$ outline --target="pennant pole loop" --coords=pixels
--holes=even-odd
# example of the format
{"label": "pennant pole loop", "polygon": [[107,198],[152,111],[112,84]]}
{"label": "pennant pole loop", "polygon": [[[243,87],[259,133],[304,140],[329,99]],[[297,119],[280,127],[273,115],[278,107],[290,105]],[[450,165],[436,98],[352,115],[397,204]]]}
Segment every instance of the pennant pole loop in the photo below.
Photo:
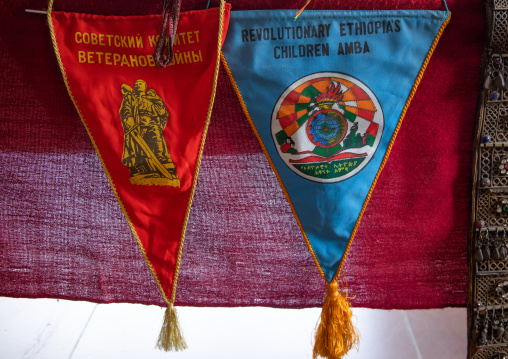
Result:
{"label": "pennant pole loop", "polygon": [[[158,67],[165,68],[172,64],[173,58],[173,44],[178,24],[179,16],[180,14],[181,0],[164,0],[163,3],[162,26],[161,32],[156,46],[154,52],[154,59],[155,63]],[[169,36],[168,40],[165,36]],[[164,52],[166,47],[166,55]]]}

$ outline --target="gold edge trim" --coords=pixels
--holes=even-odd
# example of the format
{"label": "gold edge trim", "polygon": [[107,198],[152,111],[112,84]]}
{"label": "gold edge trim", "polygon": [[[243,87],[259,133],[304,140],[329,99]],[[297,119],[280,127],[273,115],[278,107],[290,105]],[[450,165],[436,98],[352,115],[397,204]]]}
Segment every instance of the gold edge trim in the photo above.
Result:
{"label": "gold edge trim", "polygon": [[177,284],[183,248],[187,226],[196,186],[197,184],[201,161],[208,129],[210,123],[212,111],[216,93],[220,63],[220,59],[222,40],[225,1],[221,0],[219,11],[219,28],[218,32],[217,55],[212,92],[206,120],[202,135],[197,164],[195,171],[194,178],[183,226],[178,253],[170,302],[167,304],[173,305],[175,301]]}
{"label": "gold edge trim", "polygon": [[251,126],[258,141],[261,146],[264,153],[272,169],[276,176],[280,186],[288,202],[309,250],[320,273],[322,277],[326,280],[325,274],[318,261],[311,244],[303,228],[289,195],[271,158],[268,153],[266,148],[255,126],[244,102],[243,98],[235,81],[225,58],[221,52],[221,58],[231,82],[239,100],[242,109],[248,121]]}
{"label": "gold edge trim", "polygon": [[449,15],[443,23],[440,28],[427,55],[413,86],[413,87],[404,107],[400,118],[384,157],[380,167],[372,184],[352,233],[352,234],[340,263],[339,267],[332,281],[336,281],[339,280],[340,274],[345,261],[364,213],[369,202],[378,179],[387,161],[396,138],[406,114],[406,113],[413,98],[420,83],[424,73],[444,30],[450,21],[451,15],[450,11]]}
{"label": "gold edge trim", "polygon": [[121,200],[111,177],[102,158],[94,139],[88,127],[73,95],[69,84],[64,66],[62,61],[54,31],[51,14],[52,12],[52,7],[54,0],[50,0],[48,5],[47,14],[47,18],[53,45],[57,59],[57,61],[61,71],[67,91],[87,132],[106,175],[117,200],[130,228],[143,255],[144,259],[152,274],[165,302],[168,304],[170,303],[167,298],[156,273],[151,263],[148,258],[145,250],[134,226],[131,221]]}

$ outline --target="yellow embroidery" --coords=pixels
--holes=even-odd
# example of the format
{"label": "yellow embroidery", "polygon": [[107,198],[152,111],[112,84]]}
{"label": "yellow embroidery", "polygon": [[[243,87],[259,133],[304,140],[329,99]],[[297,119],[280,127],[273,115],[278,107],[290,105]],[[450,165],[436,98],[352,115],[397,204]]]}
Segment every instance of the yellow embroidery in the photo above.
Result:
{"label": "yellow embroidery", "polygon": [[145,81],[137,80],[133,89],[124,83],[121,87],[123,100],[119,111],[124,130],[124,144],[122,162],[130,171],[131,176],[130,183],[140,185],[155,185],[180,187],[180,182],[177,175],[175,166],[170,155],[163,133],[169,117],[167,109],[163,101],[153,89],[148,89]]}

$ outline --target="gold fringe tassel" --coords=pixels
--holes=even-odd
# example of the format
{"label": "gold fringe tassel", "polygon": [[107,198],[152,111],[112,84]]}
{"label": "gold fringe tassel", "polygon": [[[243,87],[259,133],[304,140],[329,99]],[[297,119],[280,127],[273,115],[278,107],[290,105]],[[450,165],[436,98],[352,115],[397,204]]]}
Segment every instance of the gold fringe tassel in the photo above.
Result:
{"label": "gold fringe tassel", "polygon": [[338,282],[333,281],[327,284],[327,289],[328,293],[324,301],[321,315],[315,335],[315,342],[313,352],[313,359],[315,359],[319,356],[324,358],[333,359],[340,359],[344,357],[350,349],[354,347],[358,349],[360,336],[352,322],[352,310],[346,294],[344,295],[338,291]]}
{"label": "gold fringe tassel", "polygon": [[157,343],[156,347],[161,350],[168,351],[179,351],[187,349],[187,346],[179,327],[178,318],[176,308],[172,305],[168,305],[165,312],[163,324]]}

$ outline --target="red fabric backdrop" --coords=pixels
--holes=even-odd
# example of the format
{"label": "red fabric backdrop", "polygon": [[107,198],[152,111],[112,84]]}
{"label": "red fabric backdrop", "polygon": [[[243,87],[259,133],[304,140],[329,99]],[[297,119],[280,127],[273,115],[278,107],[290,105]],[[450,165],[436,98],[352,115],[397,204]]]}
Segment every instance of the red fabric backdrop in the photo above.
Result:
{"label": "red fabric backdrop", "polygon": [[[162,299],[111,190],[85,131],[66,91],[52,48],[45,16],[24,13],[24,8],[43,9],[47,2],[39,0],[2,1],[0,29],[0,170],[0,295],[15,297],[48,297],[105,302],[131,302],[163,305]],[[452,18],[437,48],[409,110],[388,162],[380,178],[359,229],[344,270],[354,306],[385,309],[438,308],[448,306],[466,306],[467,243],[470,197],[470,155],[485,24],[482,1],[449,0]],[[225,72],[221,69],[217,94],[183,254],[175,304],[198,306],[238,306],[255,305],[296,308],[321,305],[325,289],[281,190],[243,114]],[[56,1],[55,9],[111,15],[151,14],[161,12],[159,1]],[[441,0],[360,0],[353,2],[313,0],[310,9],[443,9]],[[306,2],[246,0],[232,3],[232,10],[280,8],[296,8]],[[183,10],[206,7],[206,0],[183,1]]]}

